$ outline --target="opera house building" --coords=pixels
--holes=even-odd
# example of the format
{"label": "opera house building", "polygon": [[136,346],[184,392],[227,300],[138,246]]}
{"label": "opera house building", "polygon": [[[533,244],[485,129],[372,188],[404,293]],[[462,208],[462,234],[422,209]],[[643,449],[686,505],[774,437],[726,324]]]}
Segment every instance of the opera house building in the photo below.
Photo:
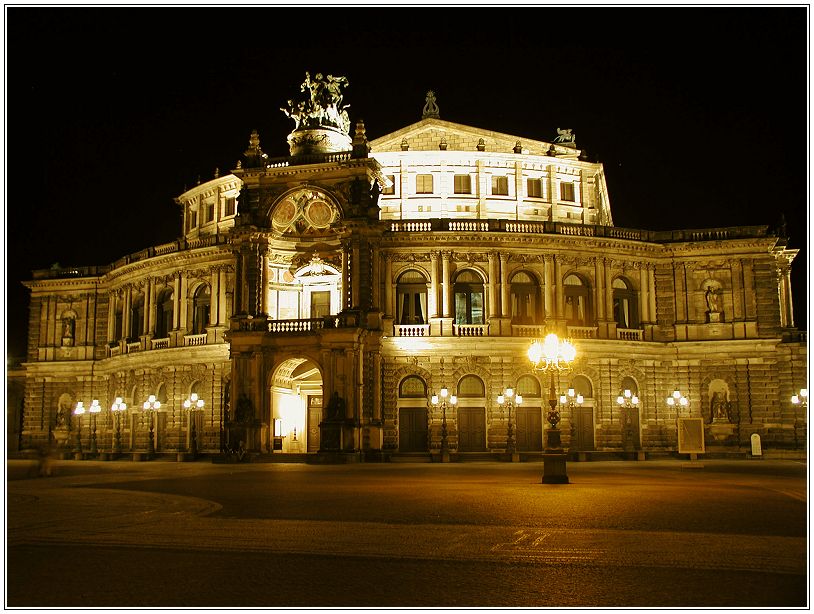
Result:
{"label": "opera house building", "polygon": [[[231,172],[198,184],[174,199],[183,217],[177,240],[128,254],[111,263],[34,271],[29,281],[30,307],[27,356],[19,372],[20,415],[14,436],[19,449],[50,445],[69,457],[188,458],[192,455],[311,462],[427,460],[539,460],[546,447],[546,432],[556,425],[569,460],[668,458],[686,454],[790,456],[806,447],[806,339],[794,326],[789,269],[798,251],[768,225],[658,231],[615,226],[603,165],[584,154],[572,130],[552,127],[550,142],[445,121],[432,92],[416,104],[416,123],[369,141],[362,120],[351,124],[343,100],[346,78],[310,74],[283,110],[294,122],[286,158],[268,158],[255,131]],[[553,334],[574,350],[570,356],[529,359],[529,348]]]}

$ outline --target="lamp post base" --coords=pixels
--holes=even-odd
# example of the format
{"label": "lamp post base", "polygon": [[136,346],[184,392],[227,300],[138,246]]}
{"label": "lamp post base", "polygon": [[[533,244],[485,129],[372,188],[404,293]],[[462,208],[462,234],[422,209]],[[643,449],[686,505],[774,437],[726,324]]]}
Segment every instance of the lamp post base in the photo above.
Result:
{"label": "lamp post base", "polygon": [[547,452],[543,454],[544,470],[542,479],[542,483],[547,484],[566,484],[570,482],[566,472],[566,461],[567,455],[564,453]]}

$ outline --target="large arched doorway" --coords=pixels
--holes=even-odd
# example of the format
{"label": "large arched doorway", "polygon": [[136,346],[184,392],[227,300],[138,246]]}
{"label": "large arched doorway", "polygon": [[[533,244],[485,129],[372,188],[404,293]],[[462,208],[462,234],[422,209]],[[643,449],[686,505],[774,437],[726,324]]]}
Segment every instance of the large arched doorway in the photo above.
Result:
{"label": "large arched doorway", "polygon": [[320,432],[319,425],[322,419],[323,396],[322,377],[318,365],[308,358],[290,358],[281,363],[274,371],[270,393],[271,405],[271,421],[269,450],[273,453],[293,454],[316,453],[320,447]]}

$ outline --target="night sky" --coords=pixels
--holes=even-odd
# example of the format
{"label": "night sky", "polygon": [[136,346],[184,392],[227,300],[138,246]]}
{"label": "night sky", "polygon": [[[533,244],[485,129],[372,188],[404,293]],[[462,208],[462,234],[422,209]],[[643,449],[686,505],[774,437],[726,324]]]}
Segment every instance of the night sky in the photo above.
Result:
{"label": "night sky", "polygon": [[792,247],[801,249],[793,272],[796,326],[806,328],[808,194],[807,7],[779,8],[424,8],[402,8],[72,8],[6,7],[6,161],[5,252],[7,357],[25,354],[28,291],[20,284],[35,268],[108,264],[126,254],[176,239],[181,233],[180,210],[172,199],[196,183],[230,171],[247,146],[251,129],[259,129],[263,149],[272,157],[287,155],[286,137],[294,123],[278,109],[297,92],[306,71],[347,76],[346,101],[352,122],[363,117],[370,140],[420,120],[426,90],[434,89],[443,120],[550,142],[558,127],[574,129],[577,145],[604,164],[615,225],[634,228],[667,229],[776,224],[784,213]]}

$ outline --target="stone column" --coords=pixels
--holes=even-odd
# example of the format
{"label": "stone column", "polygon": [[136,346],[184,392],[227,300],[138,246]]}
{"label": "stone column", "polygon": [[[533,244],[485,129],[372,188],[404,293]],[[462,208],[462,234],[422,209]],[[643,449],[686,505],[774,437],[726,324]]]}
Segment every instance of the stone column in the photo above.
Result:
{"label": "stone column", "polygon": [[781,266],[778,272],[779,276],[781,311],[781,326],[786,327],[794,327],[793,316],[792,296],[790,278],[790,267],[786,266]]}
{"label": "stone column", "polygon": [[503,318],[511,318],[510,292],[510,288],[508,280],[508,253],[502,251],[499,256],[500,258],[500,274],[501,296],[501,313]]}
{"label": "stone column", "polygon": [[384,310],[381,304],[381,254],[378,246],[370,246],[369,247],[372,262],[371,267],[371,308],[377,309],[382,313]]}
{"label": "stone column", "polygon": [[117,296],[115,292],[109,292],[108,295],[109,299],[108,310],[107,342],[115,341],[114,337],[115,333],[115,311]]}
{"label": "stone column", "polygon": [[131,327],[130,325],[132,298],[132,287],[128,285],[124,289],[123,321],[122,332],[123,337],[127,339],[130,335]]}
{"label": "stone column", "polygon": [[350,308],[350,289],[349,250],[347,240],[342,241],[342,299],[341,306],[342,310],[346,310]]}
{"label": "stone column", "polygon": [[393,306],[393,289],[392,254],[388,253],[385,253],[381,255],[385,261],[384,288],[385,292],[384,305],[381,307],[385,317],[393,318],[395,313]]}
{"label": "stone column", "polygon": [[552,256],[553,262],[553,272],[555,287],[556,316],[559,323],[564,326],[565,324],[565,300],[561,276],[561,266],[559,260],[556,255]]}
{"label": "stone column", "polygon": [[443,297],[443,318],[452,318],[451,308],[452,304],[452,293],[450,273],[450,262],[451,252],[447,251],[442,251],[442,275]]}
{"label": "stone column", "polygon": [[226,294],[227,288],[226,279],[227,273],[225,265],[217,267],[218,285],[218,324],[225,325],[228,319]]}
{"label": "stone column", "polygon": [[181,273],[175,273],[173,283],[174,287],[173,292],[173,303],[174,307],[173,312],[173,329],[178,330],[180,326],[180,316],[182,303],[181,292]]}
{"label": "stone column", "polygon": [[219,322],[219,277],[218,273],[219,267],[215,266],[210,268],[210,319],[209,326],[216,326]]}
{"label": "stone column", "polygon": [[604,296],[604,275],[604,258],[600,257],[595,257],[595,277],[596,281],[595,294],[596,312],[597,320],[601,323],[606,321],[606,314]]}
{"label": "stone column", "polygon": [[155,279],[151,277],[147,281],[145,289],[145,298],[144,331],[146,335],[154,336],[155,328],[155,313],[156,309],[155,290]]}
{"label": "stone column", "polygon": [[613,288],[612,284],[613,270],[612,271],[613,260],[609,259],[605,259],[605,278],[604,297],[606,318],[609,324],[609,330],[608,334],[609,338],[612,334],[615,339],[615,324],[613,314]]}
{"label": "stone column", "polygon": [[429,317],[436,318],[441,316],[439,308],[439,298],[438,261],[439,255],[437,251],[430,251],[430,285],[428,299],[428,307]]}
{"label": "stone column", "polygon": [[544,258],[544,305],[546,322],[553,321],[556,317],[556,306],[554,300],[554,282],[552,256],[546,255]]}
{"label": "stone column", "polygon": [[657,324],[656,294],[655,277],[655,265],[648,265],[648,275],[649,295],[648,293],[650,320],[653,325]]}
{"label": "stone column", "polygon": [[651,322],[651,319],[649,307],[649,283],[646,263],[641,263],[639,273],[640,301],[639,299],[641,313],[640,317],[642,323],[647,323]]}
{"label": "stone column", "polygon": [[179,284],[180,288],[179,293],[179,301],[180,305],[179,314],[179,328],[185,331],[188,331],[189,311],[189,301],[187,296],[188,288],[188,278],[181,272],[179,276],[180,277]]}
{"label": "stone column", "polygon": [[[258,287],[257,291],[259,295],[259,313],[263,315],[268,315],[268,280],[269,276],[268,271],[268,250],[267,246],[261,246],[260,249],[259,259],[260,269],[258,277]],[[215,295],[209,294],[213,297]]]}
{"label": "stone column", "polygon": [[489,313],[489,319],[495,318],[499,315],[497,298],[498,294],[498,267],[497,252],[491,251],[487,253],[488,261],[488,269],[489,277],[488,281],[489,295],[488,305]]}

